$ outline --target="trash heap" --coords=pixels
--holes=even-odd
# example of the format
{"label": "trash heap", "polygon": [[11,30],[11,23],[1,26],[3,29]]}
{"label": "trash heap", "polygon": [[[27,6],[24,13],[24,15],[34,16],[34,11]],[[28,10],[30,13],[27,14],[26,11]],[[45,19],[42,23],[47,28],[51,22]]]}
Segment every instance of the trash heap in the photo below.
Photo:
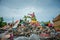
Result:
{"label": "trash heap", "polygon": [[[28,16],[24,16],[22,20],[21,18],[20,21],[16,29],[16,32],[14,32],[14,35],[23,36],[29,37],[31,34],[36,34],[40,36],[42,37],[40,38],[45,37],[51,37],[55,35],[54,32],[55,34],[55,30],[52,23],[49,22],[47,23],[37,21],[36,17],[34,13],[34,11],[32,14],[28,14]],[[31,20],[28,20],[29,19]]]}

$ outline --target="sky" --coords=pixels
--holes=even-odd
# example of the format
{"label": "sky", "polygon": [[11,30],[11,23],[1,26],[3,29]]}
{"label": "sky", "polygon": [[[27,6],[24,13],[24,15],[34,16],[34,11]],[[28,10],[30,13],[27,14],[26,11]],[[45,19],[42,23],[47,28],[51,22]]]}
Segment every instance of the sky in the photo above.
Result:
{"label": "sky", "polygon": [[34,12],[38,21],[46,21],[53,20],[53,18],[54,18],[58,15],[60,14],[60,0],[0,0],[0,17],[3,17],[6,22],[11,21],[12,21],[14,17],[14,21],[15,20],[22,19],[24,15],[26,15],[30,14]]}

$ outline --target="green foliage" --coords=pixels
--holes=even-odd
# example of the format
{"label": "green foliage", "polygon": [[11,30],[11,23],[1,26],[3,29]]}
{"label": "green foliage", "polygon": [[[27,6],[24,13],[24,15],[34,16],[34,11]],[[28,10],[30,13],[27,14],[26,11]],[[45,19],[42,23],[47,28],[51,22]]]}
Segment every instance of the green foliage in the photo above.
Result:
{"label": "green foliage", "polygon": [[50,23],[50,21],[46,21],[48,22],[43,22],[46,24]]}
{"label": "green foliage", "polygon": [[2,27],[6,25],[8,24],[5,22],[3,22],[3,17],[0,17],[0,27]]}
{"label": "green foliage", "polygon": [[3,17],[0,17],[0,22],[3,22]]}
{"label": "green foliage", "polygon": [[2,27],[8,24],[6,22],[2,22],[1,25]]}

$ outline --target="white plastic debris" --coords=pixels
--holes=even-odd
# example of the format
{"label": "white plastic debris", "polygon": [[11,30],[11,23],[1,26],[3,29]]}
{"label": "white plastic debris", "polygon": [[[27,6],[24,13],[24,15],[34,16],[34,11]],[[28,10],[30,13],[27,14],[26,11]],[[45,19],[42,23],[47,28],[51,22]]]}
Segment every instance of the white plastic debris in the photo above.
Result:
{"label": "white plastic debris", "polygon": [[35,34],[32,34],[29,39],[32,40],[40,40],[39,36]]}

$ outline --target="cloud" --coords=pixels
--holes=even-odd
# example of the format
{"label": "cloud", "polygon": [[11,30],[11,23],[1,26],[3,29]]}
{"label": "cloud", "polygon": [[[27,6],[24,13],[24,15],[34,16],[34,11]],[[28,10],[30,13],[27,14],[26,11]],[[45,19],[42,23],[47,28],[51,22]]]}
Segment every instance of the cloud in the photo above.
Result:
{"label": "cloud", "polygon": [[52,20],[56,15],[60,14],[60,7],[59,3],[60,1],[56,0],[58,1],[54,0],[56,1],[52,0],[1,0],[0,7],[0,16],[2,16],[6,18],[7,17],[11,18],[14,17],[16,19],[23,18],[23,16],[28,14],[29,13],[35,12],[35,14],[38,20],[41,21],[45,21]]}

